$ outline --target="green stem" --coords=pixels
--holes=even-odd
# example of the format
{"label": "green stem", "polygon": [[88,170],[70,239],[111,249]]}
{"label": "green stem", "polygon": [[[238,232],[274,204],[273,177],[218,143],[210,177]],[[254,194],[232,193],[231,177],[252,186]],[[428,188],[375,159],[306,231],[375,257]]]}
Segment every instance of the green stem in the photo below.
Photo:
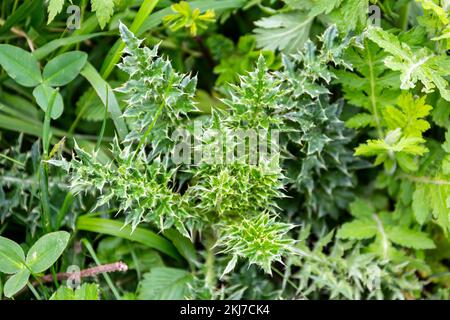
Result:
{"label": "green stem", "polygon": [[[380,119],[378,113],[376,97],[376,86],[374,70],[373,65],[373,59],[371,53],[369,49],[367,49],[368,63],[369,70],[370,76],[370,99],[372,108],[372,112],[375,120],[376,127],[378,134],[379,138],[383,138],[383,131],[382,131]],[[368,44],[366,42],[366,49]]]}
{"label": "green stem", "polygon": [[17,160],[5,155],[1,153],[0,152],[0,157],[2,157],[22,167],[25,167],[25,164]]}
{"label": "green stem", "polygon": [[27,282],[27,285],[30,290],[33,294],[37,300],[42,300],[39,294],[30,282]]}
{"label": "green stem", "polygon": [[217,281],[216,273],[215,268],[215,249],[214,251],[215,237],[212,235],[206,239],[206,256],[205,267],[206,269],[205,282],[208,288],[213,289],[215,288]]}
{"label": "green stem", "polygon": [[[87,239],[81,239],[82,242],[92,257],[97,266],[100,266],[101,264],[96,255],[95,251],[92,246]],[[111,290],[116,299],[117,300],[121,300],[121,297],[117,289],[113,283],[111,279],[107,273],[102,274]]]}
{"label": "green stem", "polygon": [[399,24],[401,29],[405,31],[408,29],[408,20],[410,12],[411,4],[410,0],[409,2],[407,2],[405,6],[401,9],[400,13]]}
{"label": "green stem", "polygon": [[43,229],[47,232],[51,232],[51,215],[50,200],[48,188],[48,169],[47,164],[42,160],[47,160],[48,153],[50,142],[50,125],[52,108],[56,97],[57,91],[55,91],[52,95],[49,101],[45,115],[42,137],[43,143],[43,153],[41,161],[39,165],[39,177],[40,195],[40,199],[42,210],[42,219]]}
{"label": "green stem", "polygon": [[[108,115],[109,96],[109,94],[106,94],[106,98],[105,107],[104,117],[98,139],[96,144],[95,151],[96,152],[98,151],[101,145],[101,141],[102,142],[105,130],[107,117]],[[109,93],[108,92],[108,87],[106,84],[105,92]]]}
{"label": "green stem", "polygon": [[49,148],[51,132],[50,127],[52,109],[57,95],[57,91],[54,91],[51,97],[50,98],[45,115],[43,127],[43,135],[42,133],[43,139],[43,156],[47,158]]}

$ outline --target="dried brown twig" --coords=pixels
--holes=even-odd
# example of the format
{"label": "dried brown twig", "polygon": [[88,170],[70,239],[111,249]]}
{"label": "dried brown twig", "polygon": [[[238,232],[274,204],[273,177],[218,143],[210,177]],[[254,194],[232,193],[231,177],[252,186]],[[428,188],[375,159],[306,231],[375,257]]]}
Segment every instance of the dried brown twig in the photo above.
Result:
{"label": "dried brown twig", "polygon": [[[56,274],[57,281],[66,280],[72,278],[79,278],[92,277],[104,273],[116,272],[120,271],[121,272],[125,272],[128,270],[128,266],[124,262],[119,261],[119,262],[109,264],[101,265],[94,267],[82,270],[78,273],[72,272],[64,272]],[[39,279],[39,282],[36,281],[33,285],[39,285],[39,283],[46,283],[54,281],[54,276],[51,274],[47,274]]]}
{"label": "dried brown twig", "polygon": [[[29,36],[22,30],[16,27],[12,27],[10,30],[12,33],[20,37],[25,38],[30,49],[33,52],[35,49],[33,42]],[[0,20],[0,26],[2,26],[5,24],[5,20],[1,19]]]}

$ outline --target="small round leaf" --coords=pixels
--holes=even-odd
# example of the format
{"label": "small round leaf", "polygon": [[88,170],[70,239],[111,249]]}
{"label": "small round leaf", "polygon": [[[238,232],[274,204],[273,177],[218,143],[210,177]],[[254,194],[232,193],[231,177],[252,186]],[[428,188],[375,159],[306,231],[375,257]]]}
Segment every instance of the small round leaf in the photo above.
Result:
{"label": "small round leaf", "polygon": [[27,255],[26,259],[26,263],[33,273],[40,273],[46,270],[52,266],[57,260],[61,255],[65,249],[68,243],[70,236],[68,232],[62,231],[47,234],[40,238],[30,249]]}
{"label": "small round leaf", "polygon": [[21,247],[15,242],[9,239],[0,236],[0,272],[11,274],[15,273],[19,271],[23,268],[23,264],[25,261],[25,256],[23,251]]}
{"label": "small round leaf", "polygon": [[47,84],[53,87],[57,87],[66,85],[76,78],[86,63],[88,57],[86,53],[77,51],[65,53],[60,55],[48,62],[44,69],[43,74],[44,79]]}
{"label": "small round leaf", "polygon": [[30,272],[25,268],[23,268],[17,273],[10,277],[6,282],[4,286],[4,295],[9,298],[13,296],[23,288],[27,284],[30,274]]}
{"label": "small round leaf", "polygon": [[4,44],[0,44],[0,64],[5,70],[11,78],[21,85],[27,87],[33,87],[42,82],[42,78],[37,59],[30,53],[20,48],[10,45]]}
{"label": "small round leaf", "polygon": [[38,86],[33,90],[33,95],[35,98],[37,103],[42,110],[46,112],[51,100],[52,95],[56,92],[56,96],[53,102],[53,105],[51,109],[51,118],[56,119],[60,117],[63,112],[64,106],[62,97],[59,92],[55,89],[51,87],[46,84],[42,84]]}

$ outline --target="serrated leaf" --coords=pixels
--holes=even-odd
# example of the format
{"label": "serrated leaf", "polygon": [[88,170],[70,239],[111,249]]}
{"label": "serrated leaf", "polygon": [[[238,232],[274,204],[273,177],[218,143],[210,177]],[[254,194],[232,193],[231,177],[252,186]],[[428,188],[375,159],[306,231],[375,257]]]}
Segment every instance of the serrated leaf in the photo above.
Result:
{"label": "serrated leaf", "polygon": [[0,236],[0,272],[8,274],[13,274],[19,271],[23,268],[25,260],[25,256],[23,251],[21,247],[15,242],[9,239]]}
{"label": "serrated leaf", "polygon": [[56,119],[60,117],[63,113],[64,105],[62,97],[60,93],[55,89],[51,87],[44,83],[35,88],[33,91],[33,95],[36,100],[36,102],[45,113],[49,107],[51,101],[54,94],[53,103],[51,109],[51,118]]}
{"label": "serrated leaf", "polygon": [[383,115],[389,129],[393,130],[399,128],[401,128],[403,132],[406,136],[410,136],[421,137],[424,132],[430,129],[430,125],[427,121],[423,119],[429,115],[432,108],[431,106],[426,104],[426,96],[414,100],[412,93],[404,93],[399,97],[397,102],[398,108],[392,106],[388,106],[383,110]]}
{"label": "serrated leaf", "polygon": [[342,0],[319,0],[315,2],[315,3],[309,14],[310,17],[314,17],[321,14],[328,14],[342,3]]}
{"label": "serrated leaf", "polygon": [[361,113],[354,116],[345,122],[346,127],[356,129],[358,129],[370,126],[374,126],[375,124],[375,120],[374,116],[367,113]]}
{"label": "serrated leaf", "polygon": [[369,39],[385,50],[390,54],[384,61],[385,65],[390,69],[401,72],[401,89],[406,90],[414,88],[419,80],[423,86],[422,91],[426,93],[432,92],[437,88],[444,99],[450,102],[450,91],[448,88],[448,82],[443,78],[450,73],[450,66],[449,59],[446,55],[436,56],[426,48],[422,48],[414,51],[405,43],[400,41],[395,35],[377,27],[369,27],[367,34]]}
{"label": "serrated leaf", "polygon": [[416,231],[400,227],[393,227],[386,230],[388,236],[391,241],[397,244],[408,248],[417,249],[431,249],[435,248],[435,243],[426,235],[428,234],[418,231]]}
{"label": "serrated leaf", "polygon": [[68,243],[70,236],[69,232],[62,231],[47,234],[42,237],[32,246],[27,254],[26,259],[26,263],[27,265],[33,273],[40,273],[46,270],[52,266],[57,260],[61,255],[65,249]]}
{"label": "serrated leaf", "polygon": [[49,86],[56,87],[63,86],[67,84],[76,78],[84,66],[87,60],[88,55],[86,53],[77,51],[73,51],[62,54],[54,58],[48,62],[43,71],[43,76],[44,80]]}
{"label": "serrated leaf", "polygon": [[47,7],[48,13],[48,19],[47,24],[51,23],[53,21],[57,14],[58,14],[62,11],[64,4],[65,0],[47,0],[48,4],[48,9]]}
{"label": "serrated leaf", "polygon": [[302,48],[308,39],[310,30],[312,24],[313,18],[309,17],[305,13],[298,11],[292,11],[294,12],[283,13],[260,19],[254,23],[258,27],[254,31],[258,46],[270,50],[280,50],[287,53],[291,53]]}
{"label": "serrated leaf", "polygon": [[184,299],[188,289],[188,285],[192,280],[192,275],[188,272],[181,269],[162,267],[152,268],[151,272],[146,274],[140,284],[139,291],[139,299],[144,300],[179,300]]}
{"label": "serrated leaf", "polygon": [[337,237],[343,239],[353,239],[357,240],[368,239],[374,237],[377,233],[377,227],[374,221],[368,220],[355,220],[348,223],[343,224],[337,233]]}
{"label": "serrated leaf", "polygon": [[5,70],[11,78],[21,85],[27,87],[33,87],[41,83],[42,79],[37,59],[30,53],[20,48],[6,44],[0,44],[0,64]]}
{"label": "serrated leaf", "polygon": [[100,27],[103,29],[109,21],[114,12],[114,0],[91,0],[92,11],[96,13],[97,18],[99,22]]}

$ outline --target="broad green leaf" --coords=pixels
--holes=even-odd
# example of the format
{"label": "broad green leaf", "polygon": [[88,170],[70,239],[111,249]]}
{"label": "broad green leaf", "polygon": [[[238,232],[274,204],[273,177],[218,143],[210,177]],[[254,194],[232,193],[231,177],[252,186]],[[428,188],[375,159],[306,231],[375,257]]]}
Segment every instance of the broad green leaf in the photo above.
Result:
{"label": "broad green leaf", "polygon": [[197,252],[194,245],[190,239],[183,236],[180,232],[173,228],[172,229],[168,229],[164,231],[163,235],[169,239],[174,245],[180,253],[190,264],[194,265],[198,263]]}
{"label": "broad green leaf", "polygon": [[9,298],[13,297],[13,296],[23,288],[27,284],[30,274],[29,270],[25,268],[23,268],[17,273],[10,277],[6,282],[4,286],[4,295]]}
{"label": "broad green leaf", "polygon": [[62,54],[54,58],[48,62],[43,71],[43,77],[45,82],[49,85],[53,87],[63,86],[69,83],[76,78],[86,63],[88,55],[86,53],[77,51],[73,51]]}
{"label": "broad green leaf", "polygon": [[410,248],[417,249],[431,249],[435,248],[434,242],[430,239],[426,233],[421,232],[398,227],[387,228],[387,234],[389,239],[393,242],[399,245]]}
{"label": "broad green leaf", "polygon": [[185,270],[165,267],[159,267],[157,268],[153,268],[150,273],[145,274],[143,279],[140,284],[139,291],[139,299],[144,300],[179,300],[184,299],[187,293],[189,284],[193,279],[191,274]]}
{"label": "broad green leaf", "polygon": [[59,287],[57,291],[50,297],[50,300],[99,300],[99,288],[98,284],[90,283],[84,283],[78,288],[74,290],[66,286]]}
{"label": "broad green leaf", "polygon": [[23,251],[21,247],[15,242],[9,239],[0,236],[0,272],[11,274],[15,273],[19,271],[23,268],[25,260],[25,256]]}
{"label": "broad green leaf", "polygon": [[123,221],[112,220],[100,218],[93,218],[85,216],[81,216],[77,219],[76,226],[78,230],[80,230],[93,232],[110,235],[137,242],[142,244],[148,247],[156,249],[177,260],[181,260],[181,257],[172,243],[163,237],[149,230],[137,227],[133,232],[130,226],[125,226]]}
{"label": "broad green leaf", "polygon": [[313,19],[303,12],[297,11],[287,13],[283,13],[260,19],[254,23],[258,27],[254,31],[258,46],[270,50],[280,50],[287,53],[291,53],[302,48],[305,43],[309,38],[309,34]]}
{"label": "broad green leaf", "polygon": [[125,122],[117,100],[115,95],[112,89],[108,83],[104,80],[93,66],[88,62],[85,66],[81,72],[81,75],[86,78],[104,104],[106,105],[106,101],[108,101],[108,110],[112,120],[113,120],[119,138],[124,139],[128,133],[128,129]]}
{"label": "broad green leaf", "polygon": [[92,11],[94,11],[95,12],[101,28],[103,29],[109,21],[114,12],[114,0],[91,0]]}
{"label": "broad green leaf", "polygon": [[374,237],[377,233],[377,227],[374,221],[366,220],[356,220],[351,222],[343,224],[337,233],[337,238],[348,239],[356,239],[354,240],[368,239]]}
{"label": "broad green leaf", "polygon": [[27,255],[26,259],[26,263],[33,273],[40,273],[46,270],[52,266],[58,259],[65,249],[68,243],[70,236],[69,232],[62,231],[47,234],[40,238],[30,249]]}
{"label": "broad green leaf", "polygon": [[48,24],[52,22],[56,16],[58,14],[62,11],[64,4],[65,0],[48,0]]}
{"label": "broad green leaf", "polygon": [[56,95],[53,100],[53,104],[51,110],[51,119],[57,119],[62,115],[64,107],[63,100],[61,94],[55,89],[51,87],[44,83],[35,88],[33,91],[33,95],[35,98],[37,103],[44,112],[46,112],[51,100],[53,95]]}
{"label": "broad green leaf", "polygon": [[6,44],[0,44],[0,64],[5,70],[11,78],[21,85],[27,87],[33,87],[41,83],[42,79],[37,59],[30,53],[20,48]]}

